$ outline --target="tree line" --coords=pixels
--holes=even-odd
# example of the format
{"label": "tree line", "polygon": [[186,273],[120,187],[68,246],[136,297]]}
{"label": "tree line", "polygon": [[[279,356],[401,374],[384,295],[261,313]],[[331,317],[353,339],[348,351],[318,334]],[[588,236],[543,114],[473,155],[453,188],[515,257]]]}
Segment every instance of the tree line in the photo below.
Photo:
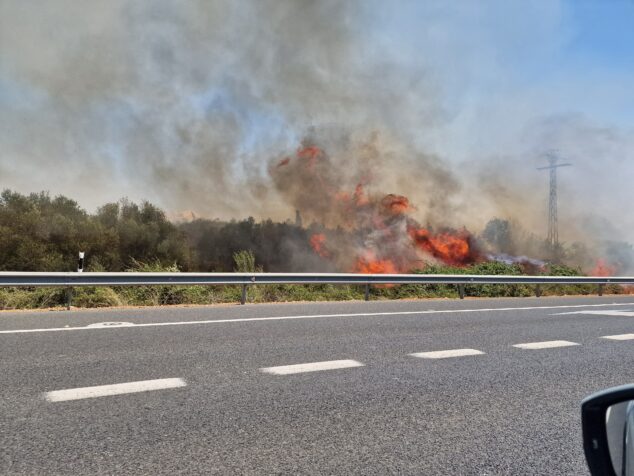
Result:
{"label": "tree line", "polygon": [[[88,213],[75,201],[64,196],[51,197],[47,192],[23,194],[5,189],[0,195],[0,271],[75,271],[78,251],[86,252],[86,271],[124,271],[150,265],[152,269],[174,268],[183,271],[236,271],[235,254],[245,250],[253,254],[257,268],[269,272],[315,272],[336,271],[331,263],[319,258],[311,249],[309,240],[313,233],[324,231],[314,223],[305,228],[293,222],[256,221],[252,218],[228,221],[201,219],[180,223],[170,221],[163,210],[145,200],[139,204],[124,199],[103,205],[93,213]],[[519,224],[496,218],[490,220],[478,238],[479,247],[498,253],[548,259],[548,250],[543,239],[522,229]],[[607,241],[591,248],[582,243],[564,244],[560,250],[561,262],[589,272],[600,257],[618,274],[634,273],[634,249],[630,243]]]}
{"label": "tree line", "polygon": [[64,196],[51,197],[47,192],[24,194],[5,189],[0,195],[0,271],[75,271],[79,251],[86,252],[86,269],[90,271],[121,271],[137,268],[140,263],[153,263],[164,267],[175,266],[182,271],[233,271],[235,267],[234,254],[242,250],[252,251],[259,266],[268,271],[293,271],[314,265],[319,269],[320,263],[311,263],[311,252],[308,241],[311,232],[290,222],[277,223],[270,220],[258,222],[251,218],[226,222],[217,220],[199,219],[184,223],[172,223],[160,208],[146,201],[138,204],[125,199],[99,207],[95,213],[88,213],[75,201]]}

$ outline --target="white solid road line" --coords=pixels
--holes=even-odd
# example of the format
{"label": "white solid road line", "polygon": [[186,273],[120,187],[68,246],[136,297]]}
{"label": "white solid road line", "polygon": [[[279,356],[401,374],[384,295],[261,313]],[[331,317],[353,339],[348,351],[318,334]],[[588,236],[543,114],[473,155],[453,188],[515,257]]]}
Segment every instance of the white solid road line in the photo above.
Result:
{"label": "white solid road line", "polygon": [[633,306],[634,303],[614,303],[610,304],[594,304],[559,306],[527,307],[472,309],[433,310],[413,311],[376,312],[333,314],[300,315],[226,319],[161,322],[134,324],[129,322],[121,323],[108,323],[108,325],[96,325],[92,324],[85,326],[53,328],[21,329],[0,331],[0,334],[11,334],[70,331],[99,331],[124,328],[129,329],[152,327],[233,323],[308,319],[329,318],[364,317],[391,316],[402,316],[436,314],[449,314],[495,312],[507,312],[531,310],[571,309],[576,308],[626,306]]}
{"label": "white solid road line", "polygon": [[630,311],[610,310],[597,311],[593,310],[586,311],[577,311],[562,313],[558,313],[553,315],[566,315],[573,314],[594,315],[603,315],[621,317],[634,317],[634,312]]}
{"label": "white solid road line", "polygon": [[457,349],[440,351],[436,351],[413,353],[408,355],[419,358],[432,359],[441,359],[466,356],[482,355],[486,354],[484,352],[474,349],[465,349]]}
{"label": "white solid road line", "polygon": [[575,346],[580,345],[580,344],[573,342],[562,340],[557,340],[553,341],[548,341],[528,343],[519,344],[513,345],[513,347],[532,350],[552,348],[562,347]]}
{"label": "white solid road line", "polygon": [[310,372],[359,367],[365,366],[363,363],[353,360],[337,360],[333,361],[328,361],[289,365],[264,368],[261,368],[260,371],[271,374],[280,375],[285,375]]}
{"label": "white solid road line", "polygon": [[601,338],[605,339],[622,341],[620,340],[633,340],[634,338],[634,334],[620,334],[622,335],[618,335],[602,336]]}
{"label": "white solid road line", "polygon": [[77,388],[54,391],[48,392],[43,395],[45,399],[50,402],[58,402],[82,399],[150,391],[182,387],[186,386],[186,382],[180,378],[168,378],[164,379],[149,380],[107,385]]}

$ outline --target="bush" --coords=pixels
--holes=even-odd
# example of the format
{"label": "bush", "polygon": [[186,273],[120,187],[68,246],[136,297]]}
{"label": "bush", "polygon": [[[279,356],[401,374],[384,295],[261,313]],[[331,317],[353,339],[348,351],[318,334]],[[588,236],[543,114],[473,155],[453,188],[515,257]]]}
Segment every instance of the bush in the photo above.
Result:
{"label": "bush", "polygon": [[73,289],[72,305],[78,307],[92,308],[99,307],[104,307],[121,306],[123,303],[120,297],[112,288],[106,287],[79,287]]}
{"label": "bush", "polygon": [[[586,295],[594,294],[598,291],[596,285],[578,284],[551,284],[542,286],[542,295]],[[581,269],[568,266],[551,264],[548,269],[546,274],[550,276],[578,276],[584,274]]]}
{"label": "bush", "polygon": [[254,253],[250,250],[242,250],[237,252],[233,253],[233,259],[235,263],[234,271],[242,273],[257,272],[262,272],[262,267],[256,267],[255,258]]}
{"label": "bush", "polygon": [[29,309],[55,307],[66,304],[66,290],[59,288],[0,288],[0,308],[5,310],[16,309]]}

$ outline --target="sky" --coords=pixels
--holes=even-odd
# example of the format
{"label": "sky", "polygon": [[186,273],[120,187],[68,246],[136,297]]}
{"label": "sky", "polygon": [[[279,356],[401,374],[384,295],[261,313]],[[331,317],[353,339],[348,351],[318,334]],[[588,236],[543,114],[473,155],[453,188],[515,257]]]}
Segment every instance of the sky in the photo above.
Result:
{"label": "sky", "polygon": [[[560,171],[560,213],[563,239],[577,239],[586,235],[634,241],[634,218],[627,212],[634,195],[631,185],[634,169],[634,2],[629,0],[576,0],[389,1],[280,0],[244,1],[97,1],[93,2],[0,0],[0,186],[26,193],[43,190],[72,197],[89,210],[122,197],[155,202],[174,216],[181,214],[227,219],[249,217],[282,219],[294,217],[294,210],[275,190],[270,178],[271,164],[297,149],[303,138],[310,137],[332,152],[342,171],[355,170],[363,144],[376,146],[375,187],[387,193],[406,193],[418,206],[420,217],[478,230],[493,216],[515,220],[536,233],[544,233],[548,177],[535,169],[545,162],[544,153],[550,149],[575,166]],[[436,207],[439,196],[446,206]]]}

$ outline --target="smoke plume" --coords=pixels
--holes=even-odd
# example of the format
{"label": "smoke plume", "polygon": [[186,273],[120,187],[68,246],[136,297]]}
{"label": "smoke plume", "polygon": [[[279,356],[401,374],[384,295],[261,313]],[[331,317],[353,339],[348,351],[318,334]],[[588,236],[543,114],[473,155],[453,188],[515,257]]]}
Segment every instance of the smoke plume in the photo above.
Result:
{"label": "smoke plume", "polygon": [[[299,210],[305,221],[339,232],[340,236],[316,233],[311,242],[317,254],[327,254],[344,269],[360,269],[360,259],[389,261],[399,271],[422,259],[455,264],[456,258],[439,250],[438,239],[455,251],[467,243],[466,262],[481,260],[475,237],[493,217],[516,223],[512,253],[522,255],[537,253],[523,233],[545,236],[547,187],[545,174],[536,171],[544,150],[556,148],[575,165],[560,179],[561,235],[565,243],[579,242],[625,263],[620,269],[632,268],[626,247],[606,244],[633,241],[634,220],[614,208],[632,199],[627,173],[613,172],[634,159],[633,135],[580,114],[549,110],[547,101],[499,95],[502,102],[473,107],[466,97],[447,97],[476,73],[505,78],[488,49],[471,50],[481,39],[481,13],[465,6],[476,22],[438,5],[418,6],[415,28],[394,28],[389,21],[412,8],[410,4],[367,1],[260,0],[249,2],[194,0],[141,2],[126,0],[28,2],[7,0],[0,4],[0,169],[3,186],[26,192],[45,189],[75,197],[87,208],[128,195],[133,200],[147,199],[178,215],[226,219],[250,216],[284,221]],[[523,8],[523,17],[537,19],[538,32],[519,21],[516,44],[531,44],[556,34],[562,12],[555,1]],[[451,41],[457,24],[465,43]],[[508,12],[504,1],[490,11]],[[420,43],[406,41],[414,30]],[[611,225],[596,228],[598,217]]]}

